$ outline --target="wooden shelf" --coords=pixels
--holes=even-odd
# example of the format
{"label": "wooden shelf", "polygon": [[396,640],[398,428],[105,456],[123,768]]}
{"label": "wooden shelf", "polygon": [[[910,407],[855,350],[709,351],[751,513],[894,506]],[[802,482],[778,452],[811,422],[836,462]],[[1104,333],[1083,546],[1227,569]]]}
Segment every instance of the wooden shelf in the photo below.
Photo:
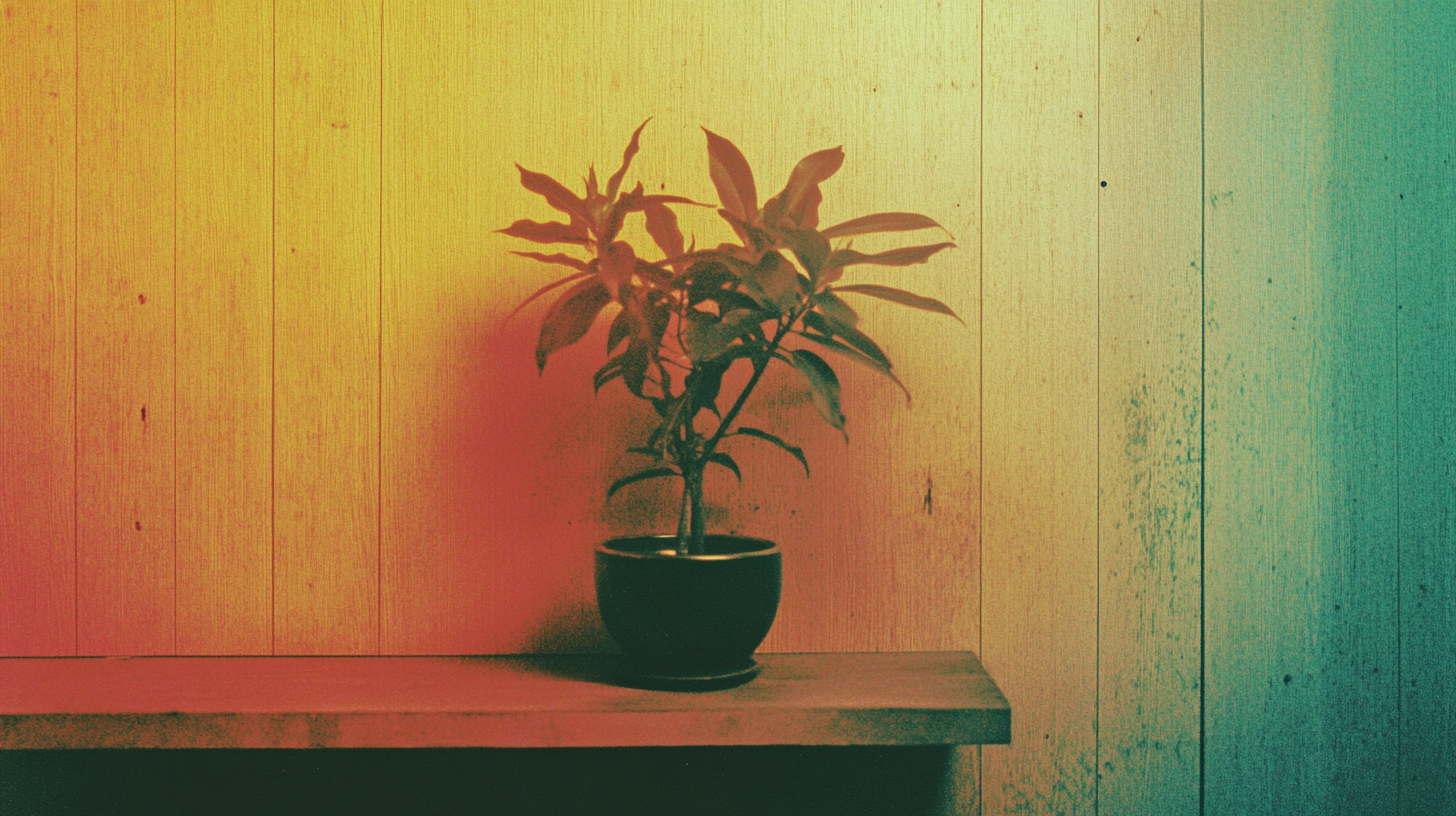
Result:
{"label": "wooden shelf", "polygon": [[643,691],[610,684],[610,655],[475,657],[232,657],[0,658],[0,748],[234,748],[491,747],[514,748],[739,745],[936,745],[1009,743],[1010,705],[972,652],[769,655],[756,656],[764,669],[758,680],[735,689],[701,693]]}

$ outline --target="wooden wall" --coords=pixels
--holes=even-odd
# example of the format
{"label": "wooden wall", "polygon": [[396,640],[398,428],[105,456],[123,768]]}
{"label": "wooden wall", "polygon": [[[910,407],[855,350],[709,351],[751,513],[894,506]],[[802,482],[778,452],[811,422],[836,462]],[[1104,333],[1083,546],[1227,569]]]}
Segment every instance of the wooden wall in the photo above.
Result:
{"label": "wooden wall", "polygon": [[[825,191],[825,222],[891,209],[923,212],[945,224],[959,246],[924,266],[863,276],[941,298],[967,325],[863,306],[916,402],[865,372],[845,371],[850,445],[819,423],[791,376],[766,381],[756,422],[806,445],[815,474],[805,481],[775,451],[741,450],[746,485],[713,484],[718,524],[785,543],[787,588],[769,651],[977,649],[1014,704],[1013,744],[961,755],[985,813],[1432,813],[1455,808],[1456,632],[1456,413],[1456,16],[1445,2],[1014,2],[657,4],[648,2],[0,2],[0,635],[0,655],[477,653],[607,649],[591,603],[590,545],[607,535],[669,526],[668,492],[645,488],[602,503],[644,418],[620,392],[590,393],[599,337],[532,370],[533,312],[503,323],[513,305],[548,278],[493,229],[550,211],[516,184],[513,161],[575,185],[589,162],[610,173],[631,130],[653,115],[629,179],[711,200],[700,124],[738,143],[767,196],[807,152],[843,143],[848,161]],[[722,240],[712,216],[682,215],[701,244]]]}

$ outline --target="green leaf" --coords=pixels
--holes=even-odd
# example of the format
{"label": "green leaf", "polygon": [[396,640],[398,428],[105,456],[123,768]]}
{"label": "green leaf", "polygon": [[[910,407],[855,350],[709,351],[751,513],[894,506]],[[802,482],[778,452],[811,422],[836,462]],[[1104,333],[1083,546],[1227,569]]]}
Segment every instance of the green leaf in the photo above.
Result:
{"label": "green leaf", "polygon": [[756,191],[752,172],[746,159],[738,148],[725,138],[703,128],[707,138],[710,176],[724,208],[742,221],[751,224],[758,218]]}
{"label": "green leaf", "polygon": [[623,356],[619,355],[612,358],[595,373],[593,379],[594,392],[599,392],[602,387],[613,379],[623,374]]}
{"label": "green leaf", "polygon": [[725,352],[734,341],[755,329],[763,318],[759,312],[743,309],[737,309],[729,312],[720,319],[702,313],[700,318],[689,323],[683,333],[684,350],[695,363],[700,363],[717,357]]}
{"label": "green leaf", "polygon": [[646,372],[651,362],[651,351],[650,347],[634,339],[622,355],[622,376],[629,390],[634,396],[643,397]]}
{"label": "green leaf", "polygon": [[802,465],[806,474],[806,478],[810,476],[809,466],[802,448],[791,445],[779,437],[756,428],[741,426],[730,435],[742,435],[764,440],[779,447],[794,456]]}
{"label": "green leaf", "polygon": [[[812,153],[800,161],[792,172],[784,190],[765,207],[765,221],[772,227],[785,215],[801,212],[811,189],[817,191],[817,185],[831,177],[843,165],[844,155],[842,146]],[[770,205],[774,211],[770,215]]]}
{"label": "green leaf", "polygon": [[964,325],[963,321],[947,306],[940,301],[891,287],[873,284],[855,284],[833,287],[835,292],[853,292],[878,298],[925,311],[943,314],[953,317]]}
{"label": "green leaf", "polygon": [[644,208],[647,231],[667,258],[674,258],[683,254],[684,240],[675,214],[665,204],[652,204]]}
{"label": "green leaf", "polygon": [[609,328],[607,344],[607,351],[609,355],[626,339],[632,334],[634,328],[632,324],[631,313],[625,308],[618,312]]}
{"label": "green leaf", "polygon": [[864,365],[878,372],[892,381],[900,388],[907,398],[907,404],[911,403],[911,396],[908,390],[894,373],[886,359],[882,362],[867,356],[855,348],[839,341],[832,337],[800,331],[800,335],[821,345],[856,362]]}
{"label": "green leaf", "polygon": [[697,410],[704,408],[710,410],[716,415],[720,415],[716,402],[721,390],[722,378],[733,362],[732,358],[725,361],[714,360],[699,364],[686,377],[684,383],[685,392],[691,395],[692,404],[689,408],[690,413],[696,414]]}
{"label": "green leaf", "polygon": [[575,342],[585,335],[600,312],[611,299],[611,294],[599,279],[592,278],[582,282],[568,291],[554,303],[543,319],[536,353],[537,371],[543,371],[549,355]]}
{"label": "green leaf", "polygon": [[818,209],[822,199],[822,194],[817,184],[807,190],[798,207],[787,214],[790,221],[802,229],[813,230],[817,228],[818,222]]}
{"label": "green leaf", "polygon": [[610,201],[615,201],[621,183],[633,158],[639,149],[639,137],[641,132],[652,117],[648,117],[634,132],[624,152],[621,167],[609,178],[606,198]]}
{"label": "green leaf", "polygon": [[831,249],[828,241],[820,234],[812,230],[804,230],[784,227],[779,229],[780,235],[794,252],[801,264],[808,273],[812,282],[817,280],[830,254]]}
{"label": "green leaf", "polygon": [[521,218],[508,227],[495,232],[540,243],[569,243],[585,245],[590,244],[590,236],[584,223],[576,221],[569,225],[558,222],[539,222]]}
{"label": "green leaf", "polygon": [[530,171],[517,164],[522,186],[531,191],[543,196],[551,206],[559,211],[589,223],[591,219],[586,211],[585,203],[568,189],[554,179],[547,175]]}
{"label": "green leaf", "polygon": [[788,262],[775,250],[764,254],[758,266],[751,271],[743,279],[746,286],[766,304],[770,304],[777,310],[776,314],[786,314],[798,305],[801,289],[798,274],[793,265]]}
{"label": "green leaf", "polygon": [[850,326],[858,326],[859,316],[849,305],[831,291],[826,290],[814,296],[815,303],[820,312]]}
{"label": "green leaf", "polygon": [[742,474],[736,462],[727,453],[721,452],[714,452],[707,457],[707,462],[720,465],[731,471],[737,478],[740,484],[742,481]]}
{"label": "green leaf", "polygon": [[792,365],[804,374],[811,387],[811,399],[823,418],[832,426],[844,433],[845,417],[841,409],[841,389],[838,379],[833,370],[822,358],[812,352],[801,349],[796,349],[791,352]]}
{"label": "green leaf", "polygon": [[882,232],[908,231],[930,228],[945,229],[927,216],[917,214],[892,212],[870,215],[857,218],[826,228],[820,233],[827,239]]}
{"label": "green leaf", "polygon": [[887,372],[891,367],[890,361],[878,344],[857,328],[845,323],[826,313],[823,317],[824,325],[829,329],[828,333],[840,338],[859,351],[878,365],[883,366]]}
{"label": "green leaf", "polygon": [[738,278],[726,263],[715,260],[696,261],[689,270],[685,281],[690,305],[695,305],[706,300],[710,300],[727,285],[736,282]]}
{"label": "green leaf", "polygon": [[954,247],[955,243],[943,242],[937,244],[908,247],[867,255],[851,249],[843,249],[832,251],[826,266],[832,268],[865,263],[888,266],[905,266],[924,262],[941,250]]}
{"label": "green leaf", "polygon": [[607,499],[609,499],[620,489],[634,483],[650,479],[671,476],[681,476],[676,470],[666,467],[656,467],[635,474],[618,479],[607,489]]}

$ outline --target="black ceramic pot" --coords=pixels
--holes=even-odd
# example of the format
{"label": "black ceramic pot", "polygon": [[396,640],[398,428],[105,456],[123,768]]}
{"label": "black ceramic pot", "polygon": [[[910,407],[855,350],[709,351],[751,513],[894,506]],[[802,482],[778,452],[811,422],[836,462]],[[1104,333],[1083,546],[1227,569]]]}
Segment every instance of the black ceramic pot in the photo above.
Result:
{"label": "black ceramic pot", "polygon": [[655,689],[704,690],[733,687],[752,680],[760,670],[751,656],[767,634],[775,618],[781,590],[782,559],[779,548],[771,541],[727,535],[708,535],[704,555],[677,555],[674,536],[649,536],[612,539],[596,547],[595,578],[599,610],[606,629],[623,653],[624,683]]}

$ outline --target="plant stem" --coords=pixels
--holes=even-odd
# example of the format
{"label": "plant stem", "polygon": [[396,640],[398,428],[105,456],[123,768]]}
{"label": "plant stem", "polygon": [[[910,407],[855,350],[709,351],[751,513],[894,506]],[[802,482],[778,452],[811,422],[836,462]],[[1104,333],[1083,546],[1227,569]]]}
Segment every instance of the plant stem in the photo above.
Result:
{"label": "plant stem", "polygon": [[687,477],[684,475],[683,491],[677,535],[676,546],[678,555],[687,555],[689,551],[690,512],[692,507],[690,493],[691,493]]}
{"label": "plant stem", "polygon": [[683,555],[705,552],[706,517],[703,495],[703,472],[709,457],[726,434],[771,362],[783,339],[802,315],[812,304],[807,302],[781,322],[760,362],[754,361],[754,371],[750,379],[740,392],[727,414],[723,415],[714,433],[697,453],[692,461],[683,463],[684,479],[684,494],[678,534],[678,552]]}
{"label": "plant stem", "polygon": [[724,415],[713,435],[704,446],[700,456],[704,461],[715,449],[716,445],[724,436],[739,413],[766,370],[781,342],[792,327],[807,309],[802,307],[791,314],[786,322],[781,323],[760,363],[755,361],[753,375],[741,391],[728,413]]}

